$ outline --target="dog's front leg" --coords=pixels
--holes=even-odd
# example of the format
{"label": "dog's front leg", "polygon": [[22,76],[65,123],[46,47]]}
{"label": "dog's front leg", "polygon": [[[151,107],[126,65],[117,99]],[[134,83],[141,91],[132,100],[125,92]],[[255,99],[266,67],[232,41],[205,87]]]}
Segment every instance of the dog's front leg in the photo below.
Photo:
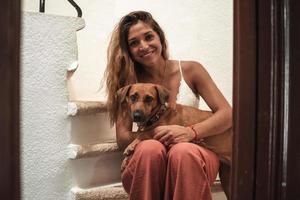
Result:
{"label": "dog's front leg", "polygon": [[123,153],[124,156],[128,156],[132,155],[137,144],[141,142],[141,140],[137,138],[127,146]]}
{"label": "dog's front leg", "polygon": [[141,143],[141,140],[140,139],[136,139],[131,143],[130,143],[124,151],[124,153],[123,151],[124,158],[121,165],[121,174],[124,171],[130,160],[131,156],[132,156],[136,146],[140,141]]}
{"label": "dog's front leg", "polygon": [[123,153],[123,154],[125,157],[121,165],[121,172],[123,172],[128,164],[132,155],[133,155],[135,149],[138,144],[143,140],[149,139],[153,138],[153,131],[145,131],[141,132],[138,132],[138,135],[136,139],[127,146]]}

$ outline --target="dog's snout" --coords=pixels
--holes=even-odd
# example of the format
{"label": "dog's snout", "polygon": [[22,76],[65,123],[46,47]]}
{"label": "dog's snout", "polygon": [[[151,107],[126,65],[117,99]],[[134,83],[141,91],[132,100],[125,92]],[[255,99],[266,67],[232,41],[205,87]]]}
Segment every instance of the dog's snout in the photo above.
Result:
{"label": "dog's snout", "polygon": [[144,114],[142,110],[135,110],[133,113],[133,121],[136,122],[142,122],[143,120]]}

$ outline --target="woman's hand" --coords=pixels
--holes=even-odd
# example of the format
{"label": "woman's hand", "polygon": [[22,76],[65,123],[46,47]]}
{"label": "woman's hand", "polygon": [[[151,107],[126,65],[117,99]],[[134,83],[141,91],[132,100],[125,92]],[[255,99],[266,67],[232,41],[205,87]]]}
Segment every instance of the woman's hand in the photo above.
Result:
{"label": "woman's hand", "polygon": [[193,130],[192,132],[191,128],[177,125],[165,125],[163,126],[159,126],[154,129],[154,139],[158,140],[159,141],[167,147],[169,148],[175,144],[182,142],[189,142],[193,140],[195,136]]}

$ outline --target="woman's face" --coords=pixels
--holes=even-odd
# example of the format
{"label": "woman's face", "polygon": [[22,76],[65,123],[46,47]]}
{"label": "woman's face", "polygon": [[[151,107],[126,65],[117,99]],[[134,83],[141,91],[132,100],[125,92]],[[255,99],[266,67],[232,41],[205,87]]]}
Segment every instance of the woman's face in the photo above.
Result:
{"label": "woman's face", "polygon": [[138,23],[134,25],[129,29],[128,36],[128,42],[129,50],[132,56],[132,59],[137,62],[144,65],[151,65],[155,63],[160,59],[162,58],[162,47],[160,39],[158,34],[147,24],[141,21],[138,22]]}

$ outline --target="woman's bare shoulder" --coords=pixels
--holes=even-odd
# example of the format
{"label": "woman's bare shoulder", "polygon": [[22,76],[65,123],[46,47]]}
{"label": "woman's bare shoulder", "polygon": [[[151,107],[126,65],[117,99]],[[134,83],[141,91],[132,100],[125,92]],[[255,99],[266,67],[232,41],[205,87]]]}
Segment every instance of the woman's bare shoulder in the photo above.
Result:
{"label": "woman's bare shoulder", "polygon": [[182,69],[187,72],[194,72],[200,70],[205,70],[203,66],[200,62],[196,61],[180,61]]}
{"label": "woman's bare shoulder", "polygon": [[183,74],[186,79],[191,81],[194,82],[194,79],[201,79],[206,77],[207,73],[206,69],[204,67],[200,62],[194,61],[181,61],[181,65]]}

